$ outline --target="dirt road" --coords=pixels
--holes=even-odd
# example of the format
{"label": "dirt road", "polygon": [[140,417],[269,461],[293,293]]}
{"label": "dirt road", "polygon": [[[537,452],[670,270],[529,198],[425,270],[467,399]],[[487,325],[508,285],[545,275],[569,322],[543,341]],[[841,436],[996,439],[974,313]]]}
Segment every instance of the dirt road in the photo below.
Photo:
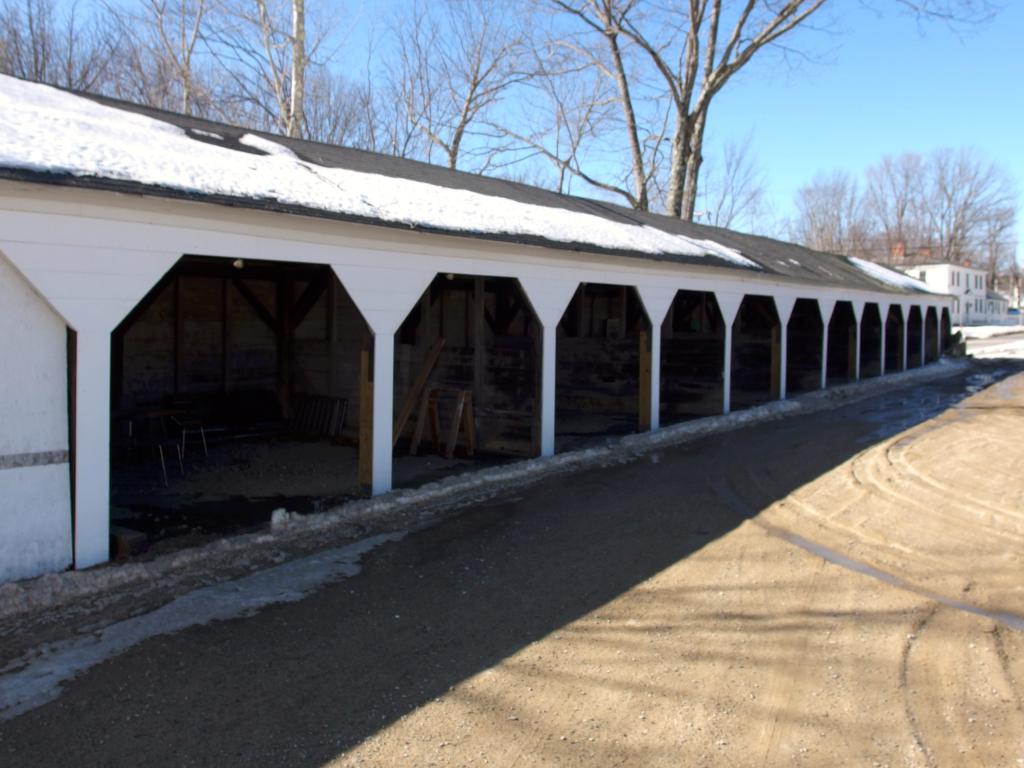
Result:
{"label": "dirt road", "polygon": [[57,700],[0,725],[0,764],[20,765],[574,766],[1023,766],[1024,747],[1024,374],[1019,373],[965,400],[961,395],[1007,373],[990,363],[975,372],[814,414],[717,435],[631,463],[549,480],[514,496],[463,509],[445,523],[376,550],[361,573],[298,602],[266,608],[252,616],[152,638],[75,679]]}

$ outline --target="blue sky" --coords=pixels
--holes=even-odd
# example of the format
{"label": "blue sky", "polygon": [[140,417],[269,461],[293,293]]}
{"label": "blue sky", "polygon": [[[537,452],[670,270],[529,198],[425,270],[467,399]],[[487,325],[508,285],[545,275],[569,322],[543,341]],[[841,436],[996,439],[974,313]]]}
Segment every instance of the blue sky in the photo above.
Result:
{"label": "blue sky", "polygon": [[1020,190],[1024,177],[1024,3],[1012,0],[993,22],[959,36],[940,23],[921,24],[893,10],[880,15],[855,0],[840,0],[839,32],[807,41],[823,53],[821,61],[799,64],[795,70],[774,60],[729,84],[712,107],[708,131],[712,143],[752,137],[752,149],[764,171],[768,193],[778,215],[790,214],[794,192],[817,172],[838,169],[859,173],[885,155],[912,151],[926,153],[938,147],[971,146],[1010,169]]}

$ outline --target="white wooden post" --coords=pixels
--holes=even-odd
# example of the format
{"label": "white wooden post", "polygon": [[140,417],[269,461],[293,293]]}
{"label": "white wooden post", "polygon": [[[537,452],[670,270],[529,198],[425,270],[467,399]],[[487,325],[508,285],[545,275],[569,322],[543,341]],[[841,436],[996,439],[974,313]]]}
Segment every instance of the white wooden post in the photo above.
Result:
{"label": "white wooden post", "polygon": [[881,322],[880,353],[880,363],[879,376],[883,376],[886,372],[885,368],[886,360],[886,350],[887,322],[889,311],[889,303],[879,303],[878,305]]}
{"label": "white wooden post", "polygon": [[432,281],[435,273],[427,270],[386,268],[338,263],[331,263],[332,268],[371,330],[374,339],[373,376],[371,479],[371,491],[374,496],[389,492],[393,486],[394,352],[394,339],[396,331]]}
{"label": "white wooden post", "polygon": [[819,298],[817,301],[822,321],[822,337],[821,376],[820,389],[826,389],[827,383],[828,347],[829,325],[835,306],[836,300],[831,298]]}
{"label": "white wooden post", "polygon": [[855,300],[851,302],[855,319],[855,347],[854,351],[855,357],[855,381],[860,381],[861,377],[861,361],[862,325],[865,303],[862,301]]}
{"label": "white wooden post", "polygon": [[392,458],[393,454],[394,383],[394,345],[395,331],[382,330],[374,330],[373,381],[373,397],[371,493],[376,496],[392,490],[393,476]]}
{"label": "white wooden post", "polygon": [[650,393],[650,430],[657,430],[660,426],[661,344],[661,330],[664,319],[677,293],[676,289],[659,286],[638,286],[637,291],[643,303],[651,325],[651,360]]}
{"label": "white wooden post", "polygon": [[743,294],[730,294],[715,291],[715,297],[722,315],[725,328],[723,372],[723,415],[731,412],[731,380],[733,325],[744,296]]}
{"label": "white wooden post", "polygon": [[111,332],[103,328],[84,328],[77,332],[75,385],[74,504],[75,517],[74,534],[75,568],[85,568],[109,560],[110,510],[110,409]]}
{"label": "white wooden post", "polygon": [[779,400],[785,400],[787,396],[787,370],[788,348],[788,324],[797,298],[790,296],[773,296],[780,324],[780,363]]}
{"label": "white wooden post", "polygon": [[555,451],[556,411],[556,370],[557,366],[556,343],[556,333],[558,324],[578,286],[578,281],[569,278],[551,279],[520,277],[519,282],[543,329],[540,416],[540,456],[552,456]]}
{"label": "white wooden post", "polygon": [[900,309],[903,329],[902,338],[901,365],[901,371],[908,371],[909,324],[910,314],[910,305],[906,304],[901,304]]}
{"label": "white wooden post", "polygon": [[660,392],[661,370],[661,323],[651,323],[650,350],[651,359],[650,364],[650,407],[649,422],[651,432],[660,428]]}
{"label": "white wooden post", "polygon": [[541,456],[552,456],[555,452],[556,390],[557,352],[556,345],[558,321],[543,323],[541,390]]}

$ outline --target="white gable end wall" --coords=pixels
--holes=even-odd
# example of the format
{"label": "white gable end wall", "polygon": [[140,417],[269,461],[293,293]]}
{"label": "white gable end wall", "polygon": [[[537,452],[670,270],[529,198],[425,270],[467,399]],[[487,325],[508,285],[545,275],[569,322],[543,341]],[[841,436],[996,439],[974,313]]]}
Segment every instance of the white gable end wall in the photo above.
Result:
{"label": "white gable end wall", "polygon": [[5,369],[0,379],[0,553],[0,583],[60,570],[70,566],[72,558],[67,396],[67,334],[64,322],[37,294],[20,273],[0,253],[0,357]]}

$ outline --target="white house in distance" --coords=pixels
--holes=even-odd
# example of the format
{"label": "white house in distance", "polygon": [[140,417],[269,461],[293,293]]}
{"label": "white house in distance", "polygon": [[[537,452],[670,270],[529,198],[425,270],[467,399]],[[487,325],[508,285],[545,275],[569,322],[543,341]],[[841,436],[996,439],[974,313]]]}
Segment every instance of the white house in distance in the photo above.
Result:
{"label": "white house in distance", "polygon": [[337,476],[340,490],[385,494],[394,486],[393,459],[414,457],[427,424],[444,423],[447,446],[511,456],[551,455],[580,436],[645,430],[936,361],[949,343],[951,298],[902,273],[863,261],[422,163],[283,137],[0,77],[0,472],[0,582],[102,563],[110,558],[111,521],[124,460],[149,468],[173,466],[189,429],[205,428],[211,455],[229,442],[240,451],[270,432],[290,429],[329,437],[317,443],[333,453],[321,476]]}
{"label": "white house in distance", "polygon": [[951,310],[952,323],[956,325],[979,325],[1006,322],[1009,300],[989,289],[986,270],[967,265],[944,262],[918,265],[901,268],[909,275],[922,281],[934,290],[953,295]]}

